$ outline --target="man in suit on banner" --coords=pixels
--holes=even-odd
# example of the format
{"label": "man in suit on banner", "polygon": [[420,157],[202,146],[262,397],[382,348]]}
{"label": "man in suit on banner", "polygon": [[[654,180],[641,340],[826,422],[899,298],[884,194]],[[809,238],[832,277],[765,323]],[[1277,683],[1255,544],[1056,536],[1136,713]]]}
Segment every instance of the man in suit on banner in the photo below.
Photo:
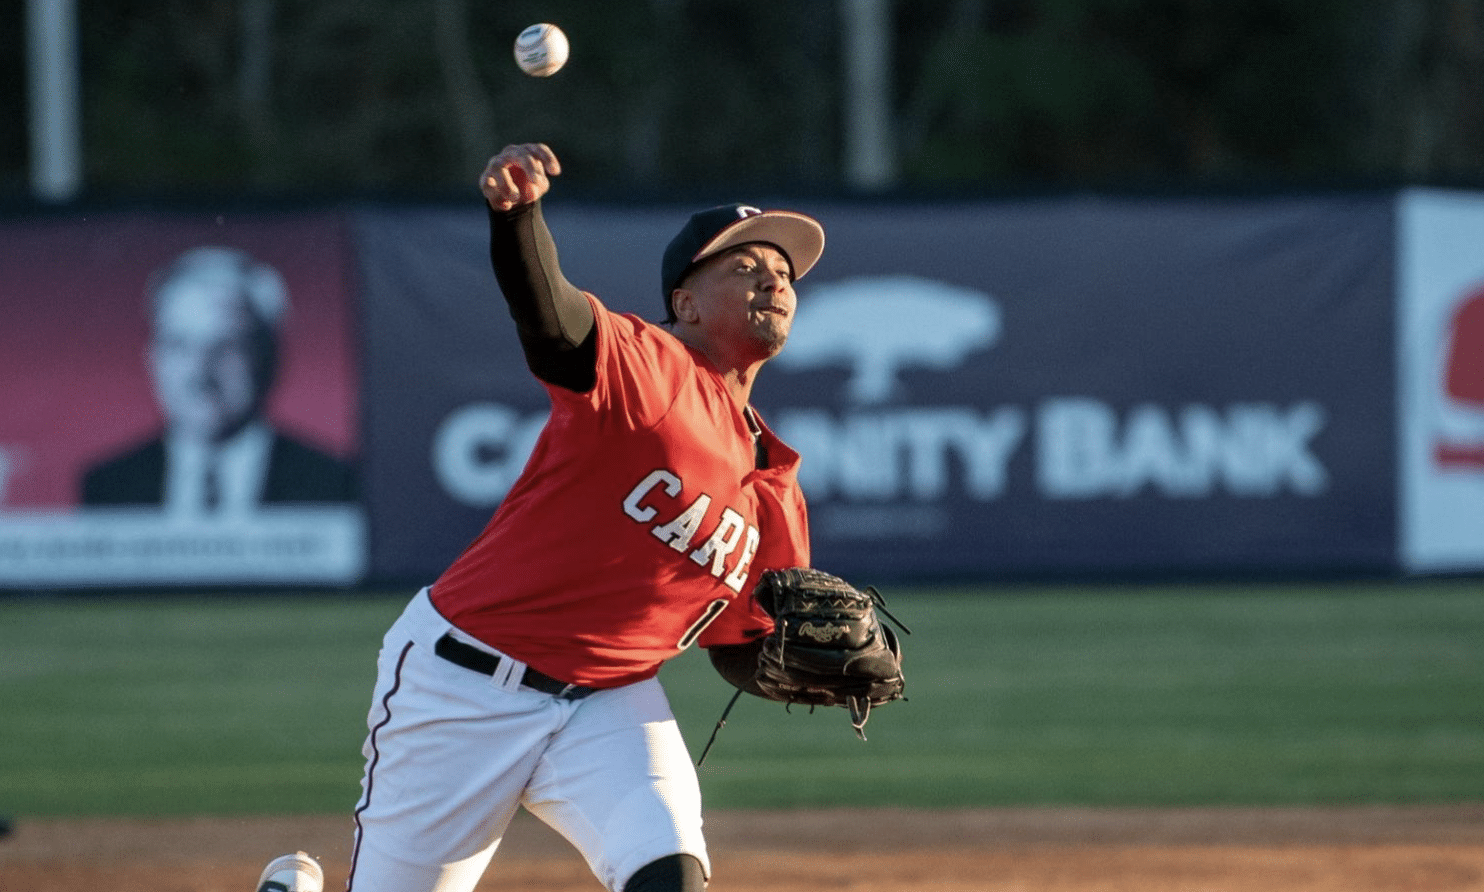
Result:
{"label": "man in suit on banner", "polygon": [[357,480],[350,464],[273,428],[263,413],[278,370],[281,327],[288,308],[287,288],[277,270],[233,248],[206,246],[187,251],[155,276],[148,291],[151,328],[147,365],[165,425],[159,435],[85,471],[80,499],[85,506],[153,506],[175,515],[245,512],[261,505],[355,501]]}

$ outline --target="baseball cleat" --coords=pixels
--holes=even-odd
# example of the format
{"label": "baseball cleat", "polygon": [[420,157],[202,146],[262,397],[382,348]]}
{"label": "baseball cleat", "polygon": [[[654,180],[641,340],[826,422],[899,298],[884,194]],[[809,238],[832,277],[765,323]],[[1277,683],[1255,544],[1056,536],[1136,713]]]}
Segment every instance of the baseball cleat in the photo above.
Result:
{"label": "baseball cleat", "polygon": [[258,892],[323,892],[323,872],[317,861],[303,851],[277,857],[266,866],[259,880]]}

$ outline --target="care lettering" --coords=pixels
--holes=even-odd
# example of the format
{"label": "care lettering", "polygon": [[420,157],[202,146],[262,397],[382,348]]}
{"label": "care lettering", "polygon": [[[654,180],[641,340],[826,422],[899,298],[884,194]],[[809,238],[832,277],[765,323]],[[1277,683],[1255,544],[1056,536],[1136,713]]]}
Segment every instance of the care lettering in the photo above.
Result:
{"label": "care lettering", "polygon": [[[731,507],[723,507],[717,527],[698,545],[692,548],[714,499],[704,492],[672,514],[675,499],[683,492],[683,481],[665,468],[649,472],[630,492],[623,501],[623,509],[626,515],[636,522],[649,525],[650,534],[680,554],[689,552],[690,559],[735,591],[740,592],[746,579],[748,567],[756,553],[760,540],[760,533],[756,527],[747,523],[744,516]],[[663,516],[656,503],[667,507]]]}

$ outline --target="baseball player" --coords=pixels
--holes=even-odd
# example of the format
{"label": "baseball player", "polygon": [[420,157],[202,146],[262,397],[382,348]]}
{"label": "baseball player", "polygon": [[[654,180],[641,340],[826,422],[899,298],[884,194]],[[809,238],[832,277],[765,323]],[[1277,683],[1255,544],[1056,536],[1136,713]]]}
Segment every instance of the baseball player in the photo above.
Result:
{"label": "baseball player", "polygon": [[805,503],[795,476],[800,456],[775,435],[748,402],[756,374],[784,345],[796,310],[793,282],[812,268],[823,250],[823,227],[806,215],[734,205],[694,214],[667,247],[662,261],[663,326],[616,313],[565,280],[540,206],[560,163],[548,146],[510,145],[489,162],[479,181],[489,210],[491,260],[530,369],[549,394],[553,411],[526,468],[483,531],[431,585],[418,593],[384,638],[364,749],[366,763],[348,891],[353,892],[471,892],[518,808],[522,806],[572,841],[605,887],[616,892],[701,892],[710,876],[697,777],[656,674],[662,663],[694,645],[706,647],[722,676],[753,693],[760,643],[773,621],[748,597],[763,569],[809,564]]}

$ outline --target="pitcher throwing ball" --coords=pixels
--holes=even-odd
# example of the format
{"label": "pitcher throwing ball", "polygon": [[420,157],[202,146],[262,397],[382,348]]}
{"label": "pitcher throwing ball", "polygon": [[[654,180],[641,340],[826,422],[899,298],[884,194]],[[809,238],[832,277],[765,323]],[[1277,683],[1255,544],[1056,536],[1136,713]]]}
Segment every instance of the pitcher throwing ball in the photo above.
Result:
{"label": "pitcher throwing ball", "polygon": [[825,239],[820,223],[802,214],[736,205],[697,212],[671,241],[661,262],[664,325],[616,313],[566,280],[540,207],[560,163],[544,144],[509,146],[489,162],[479,181],[489,210],[491,260],[530,369],[549,394],[553,411],[526,468],[483,531],[431,586],[419,592],[384,638],[364,752],[366,760],[349,892],[471,892],[520,806],[570,839],[605,887],[616,892],[701,892],[710,874],[696,773],[656,674],[662,663],[695,644],[707,648],[720,673],[738,688],[777,699],[797,696],[758,686],[760,657],[775,625],[753,593],[766,570],[807,566],[810,558],[805,504],[796,479],[799,455],[776,436],[748,403],[756,374],[785,345],[797,306],[793,284],[817,262]]}

